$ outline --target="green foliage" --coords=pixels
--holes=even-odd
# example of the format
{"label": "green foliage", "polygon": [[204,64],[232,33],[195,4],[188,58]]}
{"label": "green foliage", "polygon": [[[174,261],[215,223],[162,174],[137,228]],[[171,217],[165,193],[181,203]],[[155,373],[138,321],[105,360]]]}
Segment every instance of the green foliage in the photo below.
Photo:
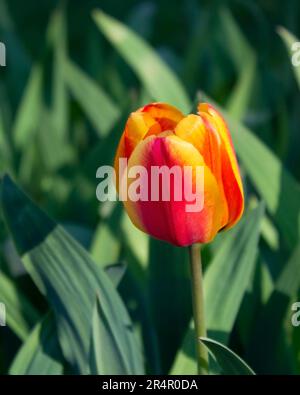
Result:
{"label": "green foliage", "polygon": [[[278,1],[268,5],[264,1],[214,2],[179,1],[177,7],[170,7],[170,2],[102,1],[100,10],[94,9],[94,3],[81,1],[79,7],[67,2],[48,2],[44,6],[30,0],[25,4],[4,0],[0,4],[0,35],[7,48],[7,68],[0,67],[0,154],[1,188],[0,211],[0,302],[7,306],[7,328],[0,328],[0,373],[19,374],[143,374],[195,374],[194,337],[191,315],[190,283],[186,251],[149,238],[133,226],[119,203],[98,202],[95,195],[97,184],[96,171],[99,166],[111,164],[129,112],[150,101],[167,101],[187,113],[198,100],[212,102],[226,118],[239,159],[245,190],[245,215],[237,226],[225,233],[220,233],[213,243],[203,247],[205,302],[209,338],[201,339],[211,352],[211,374],[300,373],[300,329],[291,325],[291,304],[299,298],[300,285],[299,262],[300,250],[299,67],[292,66],[293,44],[300,35],[297,17],[300,11],[299,2],[293,0],[284,13]],[[6,249],[13,239],[15,250]]]}
{"label": "green foliage", "polygon": [[228,375],[254,375],[253,371],[240,357],[227,347],[216,341],[208,338],[200,338],[199,342],[200,341],[204,343],[211,352],[219,365],[223,374]]}

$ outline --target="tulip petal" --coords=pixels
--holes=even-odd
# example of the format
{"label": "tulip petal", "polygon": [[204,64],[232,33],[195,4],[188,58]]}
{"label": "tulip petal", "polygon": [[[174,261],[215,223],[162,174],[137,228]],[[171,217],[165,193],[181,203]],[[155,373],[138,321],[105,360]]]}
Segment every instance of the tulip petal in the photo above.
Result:
{"label": "tulip petal", "polygon": [[[140,229],[156,238],[181,246],[185,246],[197,242],[206,243],[213,239],[222,226],[222,219],[224,215],[224,204],[217,181],[198,150],[191,144],[170,133],[164,133],[158,136],[149,136],[137,145],[130,158],[128,164],[128,172],[135,166],[144,166],[148,171],[147,187],[149,195],[147,201],[133,201],[129,199],[123,203],[133,223]],[[181,170],[186,166],[191,166],[193,170],[192,187],[195,192],[195,175],[197,166],[201,166],[204,173],[204,201],[203,210],[194,212],[187,212],[186,205],[191,203],[186,200],[184,194],[180,201],[174,200],[174,190],[177,186],[174,180],[171,176],[170,189],[170,201],[163,201],[161,195],[158,201],[151,200],[151,185],[149,176],[153,166],[166,166],[170,169],[174,166],[179,166]],[[134,180],[127,178],[128,189]],[[160,177],[159,188],[161,189],[163,183]],[[188,181],[184,178],[184,183]]]}
{"label": "tulip petal", "polygon": [[229,213],[229,218],[227,226],[225,228],[227,229],[233,226],[240,218],[243,212],[244,206],[244,198],[242,182],[236,157],[235,152],[229,131],[224,120],[217,110],[215,110],[210,104],[202,103],[198,107],[198,111],[199,115],[206,119],[213,129],[219,134],[221,142],[220,146],[221,150],[222,176],[224,191],[228,205]]}
{"label": "tulip petal", "polygon": [[224,202],[224,217],[222,223],[222,227],[226,225],[228,221],[228,213],[227,204],[224,192],[222,178],[220,154],[220,139],[216,132],[210,126],[205,117],[201,117],[198,115],[190,114],[178,123],[175,129],[175,134],[186,141],[190,142],[199,152],[202,155],[206,165],[210,168],[218,183]]}
{"label": "tulip petal", "polygon": [[152,103],[142,107],[139,111],[149,114],[153,118],[160,124],[162,131],[169,130],[173,130],[177,124],[184,116],[182,112],[175,107],[165,103]]}
{"label": "tulip petal", "polygon": [[136,145],[147,135],[155,134],[159,134],[161,132],[161,128],[158,122],[153,119],[149,114],[140,112],[132,112],[128,119],[122,136],[118,146],[115,158],[114,165],[116,172],[117,178],[119,171],[119,158],[129,158]]}

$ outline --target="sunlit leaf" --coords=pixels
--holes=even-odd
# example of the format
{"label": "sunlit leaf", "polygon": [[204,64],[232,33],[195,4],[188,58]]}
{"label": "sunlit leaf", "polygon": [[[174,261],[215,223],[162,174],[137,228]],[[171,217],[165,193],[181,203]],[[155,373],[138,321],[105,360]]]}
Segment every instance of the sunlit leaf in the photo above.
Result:
{"label": "sunlit leaf", "polygon": [[248,366],[246,362],[242,360],[239,356],[227,347],[219,342],[212,339],[206,338],[201,338],[198,340],[205,344],[205,345],[210,351],[213,355],[217,362],[221,368],[223,374],[228,375],[255,375],[252,369]]}
{"label": "sunlit leaf", "polygon": [[191,106],[190,102],[186,94],[184,89],[172,70],[163,62],[155,52],[144,40],[122,23],[102,12],[97,10],[93,14],[95,22],[102,32],[114,46],[137,74],[153,98],[158,101],[168,102],[179,107],[182,111],[187,112],[190,110]]}
{"label": "sunlit leaf", "polygon": [[92,125],[99,135],[101,137],[105,136],[109,131],[118,118],[120,114],[118,107],[112,101],[96,82],[92,80],[71,61],[67,60],[64,66],[64,74],[67,85],[75,99],[76,99],[85,112]]}
{"label": "sunlit leaf", "polygon": [[63,373],[63,359],[57,337],[55,323],[55,319],[52,313],[48,313],[35,327],[17,354],[10,368],[10,375],[58,375]]}
{"label": "sunlit leaf", "polygon": [[35,325],[39,318],[39,314],[32,304],[24,294],[11,279],[7,277],[4,273],[0,271],[0,301],[5,304],[6,308],[6,318],[7,324],[11,329],[21,340],[25,340],[29,333],[31,328]]}

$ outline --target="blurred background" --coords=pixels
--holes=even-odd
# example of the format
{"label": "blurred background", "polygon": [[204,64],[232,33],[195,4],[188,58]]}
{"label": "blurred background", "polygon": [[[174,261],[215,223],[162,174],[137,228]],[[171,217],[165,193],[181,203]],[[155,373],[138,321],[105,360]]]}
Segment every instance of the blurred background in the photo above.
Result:
{"label": "blurred background", "polygon": [[[147,373],[190,373],[194,366],[191,347],[185,342],[191,317],[189,277],[186,251],[148,238],[132,226],[119,204],[97,202],[96,195],[96,169],[103,164],[112,164],[115,150],[129,112],[150,101],[165,100],[187,113],[195,109],[197,100],[212,100],[226,110],[240,162],[247,198],[245,219],[238,228],[218,237],[214,243],[203,250],[207,288],[209,328],[216,338],[225,342],[249,363],[257,373],[283,373],[298,374],[300,370],[300,329],[291,326],[291,304],[297,300],[300,283],[299,222],[300,203],[299,106],[300,69],[291,65],[291,45],[300,35],[300,1],[239,0],[225,1],[114,0],[34,1],[0,0],[0,41],[6,45],[6,66],[0,68],[0,174],[8,173],[44,211],[58,222],[89,251],[93,259],[102,267],[117,262],[126,262],[127,271],[118,289],[132,319],[144,351]],[[7,326],[0,329],[0,373],[8,373],[17,354],[34,326],[48,309],[49,300],[41,294],[19,260],[9,232],[1,218],[0,301],[7,304]],[[91,14],[98,8],[104,13]]]}

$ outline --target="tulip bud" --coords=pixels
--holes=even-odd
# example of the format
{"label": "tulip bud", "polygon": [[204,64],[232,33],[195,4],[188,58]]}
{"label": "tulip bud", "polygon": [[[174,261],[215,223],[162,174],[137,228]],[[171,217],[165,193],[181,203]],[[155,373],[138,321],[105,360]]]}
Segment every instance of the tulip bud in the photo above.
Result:
{"label": "tulip bud", "polygon": [[[227,229],[237,223],[243,213],[244,199],[242,183],[235,153],[229,131],[221,115],[209,104],[203,103],[198,105],[198,113],[185,116],[175,107],[162,103],[152,103],[141,108],[129,116],[117,150],[115,161],[116,179],[130,191],[135,181],[129,175],[137,169],[146,169],[139,181],[139,186],[141,199],[124,199],[124,206],[131,220],[138,228],[154,237],[179,246],[186,246],[196,243],[206,243],[211,241],[220,230]],[[150,178],[160,169],[171,169],[169,180],[156,178],[157,184],[151,184]],[[188,190],[193,194],[199,210],[194,210],[190,200],[184,192],[179,200],[177,195]],[[119,159],[127,159],[127,172],[119,172]],[[183,183],[175,176],[180,169],[184,175]],[[167,186],[170,190],[169,199],[165,199],[164,191]],[[187,177],[187,168],[192,169]],[[203,170],[199,177],[198,169]],[[153,190],[159,188],[158,194]],[[147,199],[143,193],[148,193]]]}

